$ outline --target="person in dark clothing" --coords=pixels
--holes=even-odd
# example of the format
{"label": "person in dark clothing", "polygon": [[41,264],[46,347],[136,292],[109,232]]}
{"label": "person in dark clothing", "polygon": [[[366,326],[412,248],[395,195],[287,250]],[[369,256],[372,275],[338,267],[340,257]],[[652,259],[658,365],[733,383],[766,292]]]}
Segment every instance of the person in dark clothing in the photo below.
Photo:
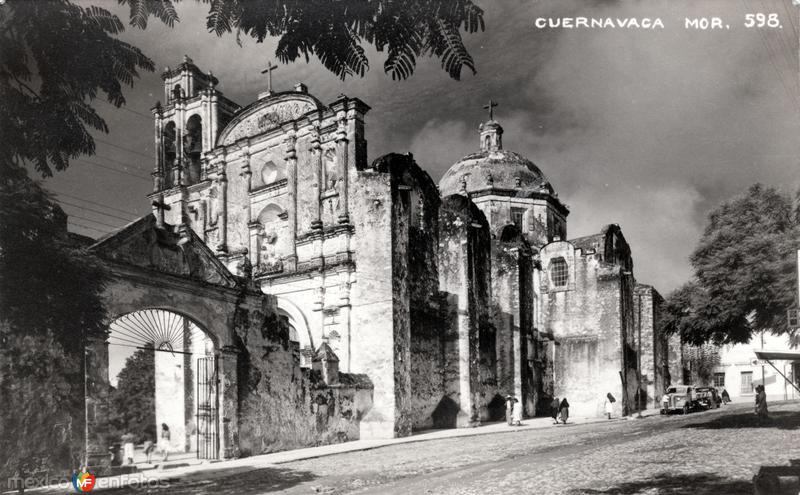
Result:
{"label": "person in dark clothing", "polygon": [[555,397],[551,403],[551,416],[553,420],[553,424],[558,424],[558,419],[559,409],[560,403],[558,397]]}
{"label": "person in dark clothing", "polygon": [[566,424],[569,416],[569,404],[566,398],[564,398],[561,402],[559,407],[559,411],[561,419],[564,424]]}
{"label": "person in dark clothing", "polygon": [[726,389],[723,388],[721,395],[723,402],[723,403],[727,404],[727,403],[731,402],[730,396]]}

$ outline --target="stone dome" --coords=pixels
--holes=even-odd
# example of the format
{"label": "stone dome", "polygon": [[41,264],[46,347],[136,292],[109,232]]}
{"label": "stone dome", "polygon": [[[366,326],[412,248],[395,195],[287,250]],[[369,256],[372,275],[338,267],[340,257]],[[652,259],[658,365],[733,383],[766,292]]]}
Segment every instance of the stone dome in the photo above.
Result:
{"label": "stone dome", "polygon": [[502,149],[502,127],[496,122],[492,120],[481,125],[481,151],[466,156],[457,162],[444,174],[439,183],[440,192],[443,197],[454,194],[474,193],[480,191],[495,190],[527,192],[542,192],[553,193],[552,188],[542,172],[534,163],[517,153]]}

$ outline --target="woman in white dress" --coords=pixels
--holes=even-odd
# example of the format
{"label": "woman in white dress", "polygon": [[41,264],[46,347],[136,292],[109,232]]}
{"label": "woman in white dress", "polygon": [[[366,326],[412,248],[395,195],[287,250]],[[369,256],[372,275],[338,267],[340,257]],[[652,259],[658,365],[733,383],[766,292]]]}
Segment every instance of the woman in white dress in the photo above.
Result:
{"label": "woman in white dress", "polygon": [[166,423],[162,423],[162,428],[158,445],[160,450],[162,451],[163,457],[162,461],[167,461],[170,448],[170,442],[171,434],[169,428]]}

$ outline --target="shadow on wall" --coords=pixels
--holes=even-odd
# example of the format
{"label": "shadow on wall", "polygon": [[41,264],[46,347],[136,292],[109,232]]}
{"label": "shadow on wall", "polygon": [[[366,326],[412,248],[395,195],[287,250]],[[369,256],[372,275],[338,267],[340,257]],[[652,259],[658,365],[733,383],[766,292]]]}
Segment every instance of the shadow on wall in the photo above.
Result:
{"label": "shadow on wall", "polygon": [[769,417],[765,419],[760,419],[752,412],[720,417],[708,422],[687,424],[683,428],[704,429],[729,429],[752,428],[775,428],[783,430],[797,430],[800,426],[800,413],[788,411],[769,412]]}
{"label": "shadow on wall", "polygon": [[487,407],[489,415],[489,421],[500,421],[505,419],[505,410],[506,412],[505,399],[498,394],[496,394],[489,403]]}
{"label": "shadow on wall", "polygon": [[460,409],[459,406],[452,398],[446,396],[441,399],[431,416],[433,423],[433,428],[440,429],[455,428],[457,425],[457,417]]}
{"label": "shadow on wall", "polygon": [[754,492],[751,481],[735,480],[729,480],[710,473],[702,473],[690,475],[670,475],[662,473],[649,480],[626,482],[604,490],[584,489],[577,489],[567,492],[571,494],[600,494],[629,495],[644,493],[661,493],[695,495],[725,494],[730,495],[749,495]]}

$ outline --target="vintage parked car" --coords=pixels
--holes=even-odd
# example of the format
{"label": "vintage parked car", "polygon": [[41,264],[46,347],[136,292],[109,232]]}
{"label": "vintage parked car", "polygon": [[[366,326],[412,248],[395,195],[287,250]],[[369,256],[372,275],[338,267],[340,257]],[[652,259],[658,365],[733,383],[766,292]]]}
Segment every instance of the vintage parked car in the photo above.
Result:
{"label": "vintage parked car", "polygon": [[699,387],[694,390],[694,399],[699,407],[707,410],[719,408],[722,400],[714,387]]}
{"label": "vintage parked car", "polygon": [[674,411],[678,411],[684,414],[691,412],[696,408],[696,404],[694,400],[693,387],[684,385],[674,385],[667,388],[665,395],[668,397],[666,403],[662,398],[662,405],[661,414],[668,414]]}

